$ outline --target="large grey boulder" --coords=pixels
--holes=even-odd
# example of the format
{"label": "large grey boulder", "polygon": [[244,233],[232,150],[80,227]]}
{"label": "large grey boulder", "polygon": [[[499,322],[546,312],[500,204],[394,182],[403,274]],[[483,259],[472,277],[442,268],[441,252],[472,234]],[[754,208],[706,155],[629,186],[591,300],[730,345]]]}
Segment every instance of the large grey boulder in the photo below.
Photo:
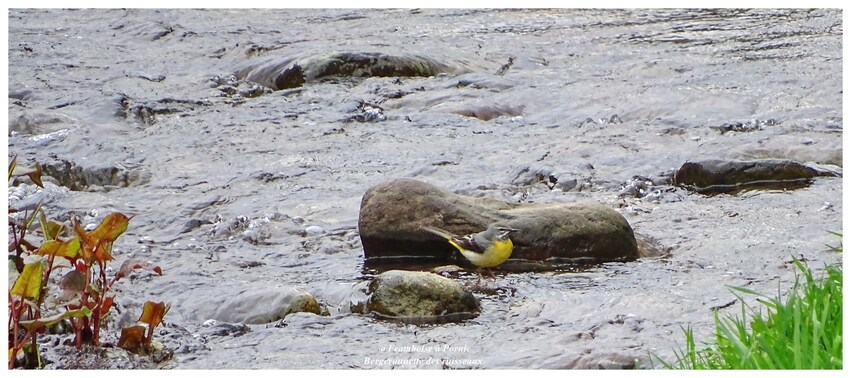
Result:
{"label": "large grey boulder", "polygon": [[549,205],[515,204],[493,199],[468,197],[444,191],[430,184],[410,179],[397,179],[371,187],[363,196],[360,209],[359,230],[366,259],[386,257],[426,257],[444,259],[454,253],[454,249],[446,242],[418,228],[423,225],[435,226],[460,235],[482,231],[495,221],[521,231],[511,235],[515,248],[510,259],[544,260],[552,258],[599,261],[626,261],[638,258],[638,249],[632,228],[622,216],[610,207],[598,204],[555,204]]}
{"label": "large grey boulder", "polygon": [[370,284],[367,291],[368,297],[366,305],[367,310],[384,316],[409,320],[413,319],[426,320],[437,320],[441,317],[461,319],[473,317],[479,312],[479,305],[473,294],[465,287],[457,282],[433,273],[412,271],[390,270],[379,275]]}

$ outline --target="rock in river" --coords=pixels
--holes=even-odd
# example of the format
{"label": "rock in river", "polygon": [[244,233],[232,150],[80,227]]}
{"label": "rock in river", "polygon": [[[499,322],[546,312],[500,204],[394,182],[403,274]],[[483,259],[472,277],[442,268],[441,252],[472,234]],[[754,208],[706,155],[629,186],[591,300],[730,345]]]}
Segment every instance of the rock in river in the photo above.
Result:
{"label": "rock in river", "polygon": [[296,289],[288,288],[283,288],[254,291],[246,291],[232,297],[221,304],[211,318],[219,321],[233,323],[259,324],[270,323],[282,319],[288,314],[298,312],[308,312],[319,314],[321,309],[315,298],[310,294]]}
{"label": "rock in river", "polygon": [[367,293],[369,296],[366,307],[370,311],[386,316],[404,320],[418,320],[463,319],[474,317],[479,311],[479,305],[473,294],[465,287],[452,280],[433,273],[396,270],[390,270],[381,274],[370,283]]}
{"label": "rock in river", "polygon": [[417,76],[428,77],[443,72],[449,72],[453,70],[446,65],[429,58],[411,54],[401,54],[395,55],[376,52],[339,52],[335,53],[300,57],[289,57],[275,58],[270,61],[252,64],[237,70],[236,76],[278,90],[298,87],[306,83],[313,82],[326,77],[406,77]]}
{"label": "rock in river", "polygon": [[445,259],[455,251],[451,245],[419,229],[423,225],[436,226],[460,235],[482,231],[495,221],[520,230],[512,235],[514,250],[510,259],[543,260],[553,258],[586,261],[626,261],[638,258],[638,250],[633,230],[623,217],[608,206],[597,204],[558,204],[546,205],[509,203],[494,199],[469,197],[446,192],[430,184],[410,179],[397,179],[371,187],[363,196],[360,209],[359,230],[366,259],[386,257],[425,257]]}
{"label": "rock in river", "polygon": [[814,168],[793,160],[777,159],[761,159],[748,161],[730,160],[708,160],[684,163],[674,176],[674,184],[679,185],[703,194],[731,193],[746,189],[762,188],[773,189],[796,189],[810,185],[813,178],[819,176],[836,176],[836,173]]}

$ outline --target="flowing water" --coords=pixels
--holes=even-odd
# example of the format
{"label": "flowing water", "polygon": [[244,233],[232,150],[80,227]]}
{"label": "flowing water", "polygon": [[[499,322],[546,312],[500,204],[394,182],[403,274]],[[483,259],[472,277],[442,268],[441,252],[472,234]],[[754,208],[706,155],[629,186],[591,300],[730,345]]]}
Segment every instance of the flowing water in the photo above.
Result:
{"label": "flowing water", "polygon": [[[713,331],[713,307],[727,315],[741,312],[730,284],[771,294],[784,293],[795,278],[791,257],[803,258],[816,270],[841,259],[825,249],[840,242],[827,231],[841,231],[842,178],[818,177],[810,187],[793,190],[756,190],[730,195],[705,196],[661,184],[645,197],[624,190],[635,177],[662,178],[689,160],[787,158],[842,170],[842,13],[838,10],[101,10],[13,9],[9,11],[9,152],[22,163],[51,163],[57,176],[44,191],[26,183],[9,189],[10,206],[26,209],[43,200],[49,216],[66,221],[72,211],[95,223],[112,210],[134,215],[127,233],[115,244],[116,265],[129,256],[146,258],[163,267],[163,277],[140,273],[118,284],[121,308],[133,318],[146,300],[165,301],[173,305],[157,338],[176,352],[163,368],[556,368],[653,366],[652,354],[669,360],[689,325],[702,340]],[[407,325],[351,312],[348,304],[380,268],[365,265],[356,226],[360,199],[369,186],[398,177],[416,178],[458,193],[532,203],[597,202],[614,207],[661,252],[629,263],[612,263],[554,271],[501,273],[480,283],[481,315],[461,323]],[[448,73],[425,78],[332,78],[271,92],[232,75],[262,62],[348,51],[421,55],[449,67]],[[205,336],[203,324],[224,301],[245,292],[297,287],[312,293],[327,310],[326,316],[301,313],[230,336]],[[517,181],[524,170],[555,176],[562,187]],[[383,108],[380,118],[364,119],[362,102]],[[461,274],[453,278],[474,286],[477,275]],[[487,120],[486,112],[506,115]]]}

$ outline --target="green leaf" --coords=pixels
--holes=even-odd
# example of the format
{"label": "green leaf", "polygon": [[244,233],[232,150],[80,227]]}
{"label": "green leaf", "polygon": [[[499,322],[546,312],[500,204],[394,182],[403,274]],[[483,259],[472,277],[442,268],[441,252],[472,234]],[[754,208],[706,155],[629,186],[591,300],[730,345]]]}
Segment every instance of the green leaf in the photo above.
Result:
{"label": "green leaf", "polygon": [[64,257],[70,260],[74,260],[80,257],[81,249],[80,241],[78,237],[75,237],[67,241],[55,240],[51,240],[44,243],[39,248],[36,253],[40,255],[53,255],[59,257]]}
{"label": "green leaf", "polygon": [[11,160],[9,164],[8,173],[8,179],[10,180],[17,165],[16,159],[17,161],[17,155],[15,155]]}
{"label": "green leaf", "polygon": [[56,240],[64,228],[64,225],[59,223],[47,220],[45,215],[43,211],[42,211],[39,218],[40,226],[41,226],[45,241]]}
{"label": "green leaf", "polygon": [[15,295],[24,299],[34,299],[38,298],[41,292],[41,286],[43,274],[43,265],[40,261],[24,265],[23,271],[16,281],[14,285],[10,291],[10,295]]}
{"label": "green leaf", "polygon": [[32,224],[35,220],[37,215],[40,213],[43,206],[43,202],[39,202],[34,212],[25,218],[23,223],[24,223],[23,227],[28,230]]}
{"label": "green leaf", "polygon": [[69,311],[49,317],[26,321],[20,321],[19,323],[28,330],[34,330],[45,327],[51,326],[65,319],[74,318],[88,317],[92,314],[91,310],[84,306],[80,309]]}

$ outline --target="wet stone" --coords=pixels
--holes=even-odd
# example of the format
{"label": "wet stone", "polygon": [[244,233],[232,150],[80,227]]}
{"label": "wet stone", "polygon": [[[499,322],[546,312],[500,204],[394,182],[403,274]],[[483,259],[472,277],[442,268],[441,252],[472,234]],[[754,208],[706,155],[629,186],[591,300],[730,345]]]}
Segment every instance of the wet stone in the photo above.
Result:
{"label": "wet stone", "polygon": [[318,235],[323,234],[325,233],[324,229],[318,226],[312,225],[314,226],[309,226],[304,229],[304,234],[305,236],[310,235]]}
{"label": "wet stone", "polygon": [[246,79],[277,90],[300,87],[306,83],[313,82],[329,77],[352,77],[356,78],[379,77],[408,77],[412,76],[429,77],[439,73],[452,71],[449,67],[430,58],[409,54],[402,54],[396,55],[377,52],[342,52],[339,53],[301,57],[289,57],[277,58],[263,63],[250,65],[237,71],[236,76],[241,79]]}
{"label": "wet stone", "polygon": [[222,322],[214,319],[210,319],[202,324],[200,335],[204,337],[215,336],[229,336],[236,337],[241,336],[251,331],[251,327],[243,323],[232,323]]}
{"label": "wet stone", "polygon": [[470,104],[448,111],[465,117],[476,118],[483,121],[487,121],[504,116],[512,117],[522,115],[525,108],[523,105],[507,105],[503,104],[481,105]]}
{"label": "wet stone", "polygon": [[509,203],[495,199],[469,197],[447,192],[429,184],[411,179],[398,179],[376,185],[366,192],[361,201],[359,231],[366,259],[381,258],[407,259],[426,258],[445,260],[455,252],[451,245],[433,237],[419,228],[424,225],[435,226],[460,235],[482,231],[495,221],[520,230],[511,237],[515,247],[510,258],[552,262],[570,260],[585,262],[596,261],[628,261],[638,257],[637,243],[630,225],[621,215],[608,206],[592,203],[539,205]]}
{"label": "wet stone", "polygon": [[80,369],[148,369],[155,368],[156,362],[150,357],[137,355],[120,348],[101,348],[86,346],[81,351],[72,346],[68,346],[60,345],[55,347],[43,349],[42,356],[45,361],[45,369],[55,369],[59,370]]}
{"label": "wet stone", "polygon": [[558,180],[554,173],[554,169],[547,166],[527,166],[516,169],[513,173],[513,177],[511,181],[512,185],[519,185],[523,186],[527,185],[531,185],[542,182],[551,188],[558,182]]}
{"label": "wet stone", "polygon": [[664,193],[668,192],[675,191],[675,188],[669,186],[669,182],[670,178],[665,176],[659,177],[636,175],[621,184],[621,188],[617,195],[621,197],[647,198],[650,202],[659,202],[663,196]]}
{"label": "wet stone", "polygon": [[10,114],[8,133],[17,133],[29,135],[34,135],[50,133],[65,129],[77,127],[77,121],[68,116],[58,113],[46,113],[24,112],[14,119]]}
{"label": "wet stone", "polygon": [[386,120],[387,118],[384,113],[384,109],[380,106],[362,101],[360,101],[356,110],[357,113],[344,119],[343,122],[377,122]]}
{"label": "wet stone", "polygon": [[32,184],[22,184],[9,188],[8,196],[9,208],[18,210],[19,211],[34,210],[40,205],[49,204],[66,197],[70,195],[68,187],[58,186],[43,179],[44,189]]}
{"label": "wet stone", "polygon": [[838,176],[834,172],[817,169],[792,160],[776,159],[762,159],[749,161],[729,160],[708,160],[684,163],[680,169],[674,174],[673,180],[674,184],[702,194],[736,193],[743,190],[758,189],[796,189],[809,186],[814,178],[820,176]]}
{"label": "wet stone", "polygon": [[320,314],[320,308],[315,298],[310,293],[290,288],[280,289],[262,289],[254,291],[249,290],[238,294],[223,302],[214,313],[211,318],[221,322],[255,324],[262,324],[274,322],[284,318],[287,314],[299,312],[310,312]]}
{"label": "wet stone", "polygon": [[163,98],[158,100],[137,102],[127,99],[122,103],[126,110],[125,115],[128,118],[133,118],[146,125],[152,125],[156,123],[158,115],[167,115],[177,113],[186,113],[194,111],[199,108],[212,105],[212,103],[208,100],[179,99],[173,98]]}
{"label": "wet stone", "polygon": [[367,292],[369,296],[366,306],[368,310],[394,319],[423,322],[440,321],[447,318],[467,318],[474,317],[479,311],[479,305],[472,292],[460,284],[452,280],[433,273],[392,270],[381,274],[370,283]]}
{"label": "wet stone", "polygon": [[185,233],[190,232],[204,225],[213,223],[207,220],[197,219],[191,219],[185,222],[179,233]]}
{"label": "wet stone", "polygon": [[45,174],[53,177],[62,185],[73,191],[85,191],[93,188],[128,187],[146,183],[150,180],[151,174],[140,167],[129,167],[120,163],[112,164],[99,162],[86,166],[82,166],[73,161],[59,160],[42,164]]}
{"label": "wet stone", "polygon": [[752,132],[761,130],[765,127],[777,126],[780,123],[772,118],[767,120],[759,120],[737,121],[727,123],[717,126],[711,126],[712,129],[719,131],[721,135],[730,132]]}

